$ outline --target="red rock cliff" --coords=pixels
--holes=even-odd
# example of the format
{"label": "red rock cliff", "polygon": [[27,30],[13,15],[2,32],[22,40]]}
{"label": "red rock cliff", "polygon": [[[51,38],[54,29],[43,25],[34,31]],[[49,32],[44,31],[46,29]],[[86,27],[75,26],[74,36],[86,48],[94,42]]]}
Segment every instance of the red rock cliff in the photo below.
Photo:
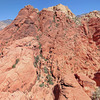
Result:
{"label": "red rock cliff", "polygon": [[99,40],[100,33],[99,28],[100,30],[100,18],[94,17],[89,18],[89,20],[79,19],[66,7],[61,4],[47,9],[44,9],[40,12],[36,9],[29,5],[22,9],[21,10],[18,15],[10,25],[0,32],[0,78],[0,98],[1,100],[5,99],[16,100],[65,100],[91,100],[92,93],[95,91],[96,85],[96,79],[94,75],[97,73],[100,68],[100,51],[98,46],[100,45],[100,38]]}

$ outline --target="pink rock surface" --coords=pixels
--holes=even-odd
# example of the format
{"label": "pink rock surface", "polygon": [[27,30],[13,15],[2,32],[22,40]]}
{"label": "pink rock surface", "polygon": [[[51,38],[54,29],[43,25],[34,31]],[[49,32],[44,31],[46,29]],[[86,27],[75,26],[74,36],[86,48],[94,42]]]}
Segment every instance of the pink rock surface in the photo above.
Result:
{"label": "pink rock surface", "polygon": [[87,76],[85,74],[79,73],[77,74],[75,74],[75,76],[79,83],[83,88],[86,93],[90,96],[92,96],[93,91],[95,91],[96,86],[96,82],[92,80]]}
{"label": "pink rock surface", "polygon": [[[34,85],[35,84],[36,76],[36,69],[34,68],[33,61],[33,51],[34,53],[34,54],[39,51],[34,52],[34,50],[32,49],[34,45],[38,45],[38,42],[32,39],[35,39],[31,37],[26,37],[26,38],[19,40],[16,41],[11,45],[7,48],[4,49],[4,55],[5,55],[4,57],[0,59],[0,78],[1,76],[0,83],[0,91],[4,92],[6,91],[13,92],[17,90],[19,90],[24,91],[29,89],[31,85]],[[28,47],[26,46],[30,44],[31,42],[31,46]],[[18,60],[18,62],[16,65],[16,60]],[[15,64],[15,68],[11,68],[14,66]]]}

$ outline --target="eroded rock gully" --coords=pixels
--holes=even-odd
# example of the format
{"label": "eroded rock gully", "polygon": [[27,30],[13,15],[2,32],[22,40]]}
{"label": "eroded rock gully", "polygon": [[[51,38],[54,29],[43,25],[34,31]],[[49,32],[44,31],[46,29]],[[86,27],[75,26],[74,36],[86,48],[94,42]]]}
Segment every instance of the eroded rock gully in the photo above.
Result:
{"label": "eroded rock gully", "polygon": [[59,4],[59,5],[45,9],[39,12],[38,10],[29,5],[22,9],[20,11],[18,15],[11,24],[1,31],[0,32],[0,100],[8,100],[6,99],[13,100],[91,100],[91,97],[97,86],[99,86],[100,80],[98,75],[100,67],[100,38],[100,30],[99,32],[100,26],[100,17],[98,12],[92,12],[79,18],[74,15],[66,6]]}
{"label": "eroded rock gully", "polygon": [[59,100],[60,90],[60,86],[58,84],[54,86],[54,90],[53,91],[55,98],[54,100]]}

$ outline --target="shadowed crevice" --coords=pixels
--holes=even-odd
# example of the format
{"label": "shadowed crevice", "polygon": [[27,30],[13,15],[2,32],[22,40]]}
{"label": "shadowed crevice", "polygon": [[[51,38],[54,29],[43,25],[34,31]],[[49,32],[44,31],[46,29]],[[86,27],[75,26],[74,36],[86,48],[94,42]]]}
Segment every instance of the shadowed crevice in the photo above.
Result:
{"label": "shadowed crevice", "polygon": [[54,100],[59,100],[60,92],[60,86],[58,84],[54,86],[54,90],[53,91],[55,98]]}

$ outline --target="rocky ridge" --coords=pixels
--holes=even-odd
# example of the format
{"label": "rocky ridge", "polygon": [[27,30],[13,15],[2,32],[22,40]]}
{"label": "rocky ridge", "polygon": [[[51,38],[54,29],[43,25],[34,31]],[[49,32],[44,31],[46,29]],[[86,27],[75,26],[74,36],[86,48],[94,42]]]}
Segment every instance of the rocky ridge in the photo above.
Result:
{"label": "rocky ridge", "polygon": [[45,9],[39,12],[38,10],[29,5],[22,9],[20,11],[18,15],[10,25],[0,32],[0,77],[1,75],[0,84],[0,100],[8,100],[6,99],[15,100],[71,100],[91,100],[92,95],[95,90],[97,86],[100,86],[100,82],[99,78],[100,74],[98,74],[100,69],[100,46],[99,48],[100,43],[100,39],[99,37],[100,33],[99,28],[100,30],[100,18],[92,16],[87,18],[89,19],[84,21],[84,18],[78,19],[75,16],[68,8],[60,4],[59,5]]}
{"label": "rocky ridge", "polygon": [[70,18],[74,18],[75,16],[68,7],[61,4],[58,4],[58,5],[47,8],[45,8],[42,10],[54,11],[56,12],[57,11],[65,13],[67,17],[68,16]]}

